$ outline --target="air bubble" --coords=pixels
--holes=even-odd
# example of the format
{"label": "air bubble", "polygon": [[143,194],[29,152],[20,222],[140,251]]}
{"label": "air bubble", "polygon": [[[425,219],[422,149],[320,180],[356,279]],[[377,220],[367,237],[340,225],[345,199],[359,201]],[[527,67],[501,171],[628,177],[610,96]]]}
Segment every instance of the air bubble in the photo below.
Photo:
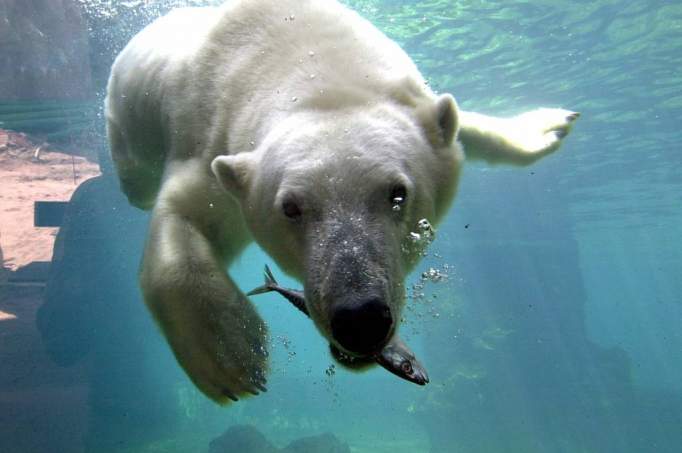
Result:
{"label": "air bubble", "polygon": [[435,230],[427,219],[422,219],[418,221],[417,225],[421,232],[430,236],[431,236],[435,235]]}
{"label": "air bubble", "polygon": [[403,253],[410,254],[418,254],[422,256],[426,256],[426,250],[435,238],[435,230],[427,219],[422,219],[417,222],[417,231],[413,231],[408,234],[407,239],[403,244],[402,249]]}
{"label": "air bubble", "polygon": [[426,271],[421,274],[421,281],[439,282],[447,279],[448,275],[444,272],[432,267]]}

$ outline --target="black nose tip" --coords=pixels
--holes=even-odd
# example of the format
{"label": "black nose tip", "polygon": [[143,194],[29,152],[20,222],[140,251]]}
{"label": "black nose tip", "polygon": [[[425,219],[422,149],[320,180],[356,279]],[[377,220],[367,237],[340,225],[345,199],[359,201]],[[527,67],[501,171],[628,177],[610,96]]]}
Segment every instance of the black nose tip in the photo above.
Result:
{"label": "black nose tip", "polygon": [[344,348],[350,352],[366,355],[376,352],[384,343],[390,331],[392,324],[392,316],[389,308],[381,299],[370,299],[345,307],[337,309],[332,316],[331,323],[332,334],[334,338]]}

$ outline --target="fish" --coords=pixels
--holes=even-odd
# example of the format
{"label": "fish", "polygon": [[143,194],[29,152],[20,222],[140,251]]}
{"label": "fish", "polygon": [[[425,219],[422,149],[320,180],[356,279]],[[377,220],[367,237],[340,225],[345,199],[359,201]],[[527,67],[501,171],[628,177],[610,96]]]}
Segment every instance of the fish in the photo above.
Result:
{"label": "fish", "polygon": [[[425,368],[417,359],[414,354],[398,335],[396,333],[383,349],[371,357],[374,361],[385,369],[401,378],[419,385],[425,385],[430,381]],[[267,264],[264,271],[265,284],[248,292],[247,297],[270,292],[276,292],[284,297],[295,307],[309,318],[310,316],[307,308],[303,291],[280,287]],[[332,351],[336,350],[332,344]]]}

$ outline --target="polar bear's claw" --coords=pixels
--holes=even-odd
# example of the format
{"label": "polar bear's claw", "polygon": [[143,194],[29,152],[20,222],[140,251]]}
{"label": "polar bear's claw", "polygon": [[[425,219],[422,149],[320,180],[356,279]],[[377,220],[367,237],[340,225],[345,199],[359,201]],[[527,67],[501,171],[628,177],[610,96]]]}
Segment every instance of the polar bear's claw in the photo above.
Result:
{"label": "polar bear's claw", "polygon": [[238,401],[238,398],[232,393],[228,390],[227,389],[223,389],[222,392],[223,395],[233,401]]}
{"label": "polar bear's claw", "polygon": [[267,389],[264,384],[267,382],[264,379],[262,383],[254,383],[255,386],[262,392],[267,392]]}

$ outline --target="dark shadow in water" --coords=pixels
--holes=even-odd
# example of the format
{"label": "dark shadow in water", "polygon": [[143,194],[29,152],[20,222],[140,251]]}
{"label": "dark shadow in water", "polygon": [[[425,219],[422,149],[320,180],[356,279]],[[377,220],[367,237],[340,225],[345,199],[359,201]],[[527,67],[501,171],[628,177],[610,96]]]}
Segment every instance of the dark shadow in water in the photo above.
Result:
{"label": "dark shadow in water", "polygon": [[37,324],[50,357],[60,366],[69,366],[86,361],[89,384],[89,409],[88,430],[85,441],[86,451],[100,452],[145,442],[172,433],[178,410],[175,384],[181,375],[142,301],[137,284],[137,273],[147,220],[146,214],[131,207],[119,190],[115,177],[106,174],[89,180],[78,186],[67,208],[63,224],[56,239],[53,260],[42,306],[38,311]]}

